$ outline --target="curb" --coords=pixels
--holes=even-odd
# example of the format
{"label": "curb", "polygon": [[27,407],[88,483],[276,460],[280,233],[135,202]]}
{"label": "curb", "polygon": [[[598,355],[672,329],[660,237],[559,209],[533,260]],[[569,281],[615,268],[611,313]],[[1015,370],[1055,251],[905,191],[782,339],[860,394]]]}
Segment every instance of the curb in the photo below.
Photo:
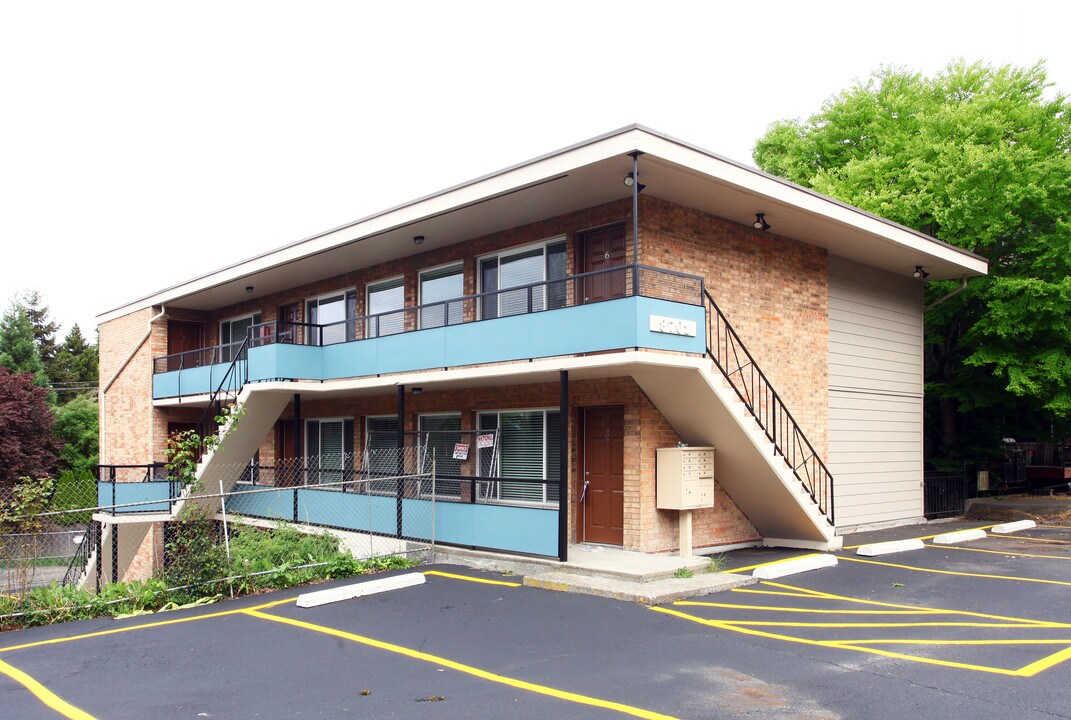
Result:
{"label": "curb", "polygon": [[986,531],[979,529],[970,529],[966,530],[955,531],[934,536],[932,539],[933,544],[940,545],[949,545],[961,542],[983,539],[987,536]]}
{"label": "curb", "polygon": [[297,607],[308,608],[326,604],[365,596],[389,590],[400,589],[426,583],[426,577],[420,573],[407,573],[400,575],[392,576],[300,595],[296,602]]}
{"label": "curb", "polygon": [[839,562],[836,556],[829,554],[817,554],[762,566],[754,569],[751,577],[758,579],[773,579],[826,567],[836,566]]}
{"label": "curb", "polygon": [[876,543],[860,546],[857,550],[857,555],[870,557],[900,552],[915,550],[924,549],[925,545],[922,540],[916,539],[909,539]]}
{"label": "curb", "polygon": [[1006,534],[1036,527],[1036,522],[1033,520],[1023,520],[996,525],[989,529],[990,533],[1002,534]]}

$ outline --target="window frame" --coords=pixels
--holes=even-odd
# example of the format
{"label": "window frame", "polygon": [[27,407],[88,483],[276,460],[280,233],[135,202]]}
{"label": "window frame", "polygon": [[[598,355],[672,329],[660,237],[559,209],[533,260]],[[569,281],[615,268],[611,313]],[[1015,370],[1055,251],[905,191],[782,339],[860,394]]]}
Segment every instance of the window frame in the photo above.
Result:
{"label": "window frame", "polygon": [[[302,303],[302,310],[309,325],[321,326],[325,323],[319,322],[313,323],[311,319],[312,315],[310,305],[313,302],[317,303],[317,309],[322,300],[341,296],[344,307],[344,320],[335,322],[345,323],[356,320],[356,286],[348,286],[339,290],[305,298]],[[349,325],[343,325],[344,338],[341,342],[348,342],[356,339],[354,329]],[[323,343],[323,332],[320,331],[314,343],[310,337],[309,344],[316,345],[323,345],[340,344],[337,342]],[[347,301],[350,293],[353,293],[354,301],[354,317],[349,317],[349,307]]]}
{"label": "window frame", "polygon": [[424,293],[423,282],[425,274],[432,273],[456,267],[461,278],[461,294],[456,297],[459,299],[465,297],[465,264],[463,259],[421,269],[418,271],[417,282],[417,305],[421,307],[418,314],[417,328],[421,330],[426,329],[431,329],[464,323],[464,306],[462,302],[460,311],[461,317],[455,322],[451,321],[452,307],[455,303],[455,298],[449,298],[443,301],[443,324],[424,327]]}
{"label": "window frame", "polygon": [[[365,283],[365,338],[376,338],[404,333],[406,321],[405,308],[405,273]],[[371,295],[376,289],[392,283],[401,283],[393,287],[402,287],[402,300],[401,307],[397,310],[391,310],[384,313],[376,313],[379,317],[376,322],[375,333],[371,332],[372,327]],[[395,332],[383,333],[381,320],[384,315],[390,315],[398,312],[401,316],[401,329]]]}
{"label": "window frame", "polygon": [[[339,481],[344,481],[348,470],[352,473],[352,462],[347,469],[345,461],[347,442],[347,437],[349,438],[349,453],[353,456],[355,418],[351,416],[335,416],[331,417],[316,417],[303,419],[303,449],[305,461],[305,486],[316,487],[321,484],[319,478],[320,474],[324,469],[319,462],[315,468],[310,466],[308,459],[311,455],[309,451],[309,424],[313,422],[317,423],[318,436],[316,441],[317,445],[317,458],[322,458],[322,428],[325,423],[340,423],[342,427],[342,451],[343,463],[341,469],[328,468],[328,472],[339,472],[342,476]],[[345,486],[340,485],[325,489],[342,491]],[[314,483],[309,481],[314,473],[318,480]],[[350,426],[350,432],[348,436],[345,430],[348,422]]]}
{"label": "window frame", "polygon": [[[502,261],[515,255],[524,254],[537,249],[541,250],[542,258],[542,278],[539,282],[544,283],[541,293],[543,307],[538,311],[556,308],[547,308],[547,291],[547,248],[551,245],[562,243],[565,247],[565,252],[568,256],[568,233],[562,233],[541,240],[483,254],[476,257],[476,293],[479,297],[485,292],[483,274],[483,261],[493,258],[497,260],[496,274],[499,281],[501,277]],[[496,302],[496,315],[492,318],[484,318],[484,302],[488,299],[481,297],[477,305],[477,320],[502,318],[529,313],[521,313],[501,314],[501,299],[503,294],[511,289],[499,286],[493,292],[497,293]],[[568,260],[566,262],[562,280],[569,277]]]}
{"label": "window frame", "polygon": [[[547,418],[550,413],[559,413],[559,433],[561,428],[560,407],[529,407],[527,408],[510,408],[476,411],[476,421],[477,431],[483,431],[481,420],[484,415],[494,415],[498,417],[496,429],[498,449],[498,478],[502,477],[502,458],[503,430],[501,424],[501,415],[515,413],[541,413],[543,418],[541,446],[542,450],[542,500],[528,500],[512,498],[502,498],[502,481],[495,482],[494,496],[491,501],[496,504],[556,509],[560,505],[559,500],[549,500],[549,491],[551,486],[548,481],[549,470],[547,444],[549,427]],[[477,468],[482,467],[482,462],[477,456]]]}

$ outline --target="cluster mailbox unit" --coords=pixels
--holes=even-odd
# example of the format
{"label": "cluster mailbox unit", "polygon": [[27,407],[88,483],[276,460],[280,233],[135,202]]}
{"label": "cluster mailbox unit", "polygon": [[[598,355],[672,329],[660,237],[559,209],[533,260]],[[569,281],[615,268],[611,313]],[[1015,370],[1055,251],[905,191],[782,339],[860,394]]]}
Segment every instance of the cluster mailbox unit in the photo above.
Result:
{"label": "cluster mailbox unit", "polygon": [[685,558],[692,555],[692,533],[691,510],[701,508],[710,508],[714,506],[713,447],[674,447],[657,449],[656,476],[656,505],[658,509],[680,511],[680,555]]}

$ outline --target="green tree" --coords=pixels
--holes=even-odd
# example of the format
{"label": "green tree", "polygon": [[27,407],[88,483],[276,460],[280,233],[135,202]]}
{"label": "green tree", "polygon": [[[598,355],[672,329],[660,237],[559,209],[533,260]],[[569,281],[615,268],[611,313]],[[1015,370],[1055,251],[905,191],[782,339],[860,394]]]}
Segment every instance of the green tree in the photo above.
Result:
{"label": "green tree", "polygon": [[[927,413],[941,422],[928,424],[929,446],[940,444],[942,455],[949,458],[996,448],[1002,435],[1059,436],[1068,432],[1071,415],[1071,114],[1067,97],[1052,91],[1043,63],[1027,68],[995,67],[958,61],[931,78],[897,68],[884,68],[826,101],[819,112],[806,121],[777,121],[756,144],[754,156],[760,168],[982,255],[990,264],[990,276],[971,280],[967,290],[927,314]],[[927,302],[948,292],[956,283],[944,282],[927,286]]]}
{"label": "green tree", "polygon": [[33,329],[33,337],[42,361],[47,369],[54,359],[57,351],[56,336],[59,326],[49,318],[50,310],[44,303],[39,293],[35,289],[23,293],[20,299],[20,303],[25,310],[28,319]]}
{"label": "green tree", "polygon": [[52,362],[48,367],[47,373],[57,393],[59,402],[64,404],[79,395],[87,394],[95,395],[98,378],[98,355],[97,346],[88,343],[82,334],[78,324],[74,324],[59,347]]}
{"label": "green tree", "polygon": [[49,383],[44,364],[41,359],[34,338],[33,328],[24,306],[16,298],[10,304],[0,321],[0,366],[8,368],[15,374],[25,373],[33,376],[35,384],[41,387],[47,387]]}
{"label": "green tree", "polygon": [[98,462],[98,433],[99,427],[98,404],[93,400],[84,396],[78,396],[56,409],[54,431],[56,437],[64,445],[59,453],[60,470],[90,471]]}

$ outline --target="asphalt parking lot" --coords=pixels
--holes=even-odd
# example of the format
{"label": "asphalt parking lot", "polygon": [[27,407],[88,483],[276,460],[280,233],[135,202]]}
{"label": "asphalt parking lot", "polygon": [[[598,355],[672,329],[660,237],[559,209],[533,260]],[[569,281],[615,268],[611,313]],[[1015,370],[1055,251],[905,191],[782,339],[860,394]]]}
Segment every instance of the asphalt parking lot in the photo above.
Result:
{"label": "asphalt parking lot", "polygon": [[[214,718],[473,717],[890,718],[917,717],[1028,718],[1071,717],[1067,696],[1071,651],[1071,528],[1039,527],[1013,535],[874,558],[861,558],[846,548],[836,566],[650,609],[634,604],[522,587],[518,577],[487,574],[455,566],[425,566],[426,584],[305,610],[293,605],[298,590],[240,599],[202,608],[122,620],[95,620],[0,634],[0,718]],[[728,569],[739,569],[806,553],[752,550],[728,555]],[[845,545],[938,533],[949,527],[930,525],[850,538]]]}

